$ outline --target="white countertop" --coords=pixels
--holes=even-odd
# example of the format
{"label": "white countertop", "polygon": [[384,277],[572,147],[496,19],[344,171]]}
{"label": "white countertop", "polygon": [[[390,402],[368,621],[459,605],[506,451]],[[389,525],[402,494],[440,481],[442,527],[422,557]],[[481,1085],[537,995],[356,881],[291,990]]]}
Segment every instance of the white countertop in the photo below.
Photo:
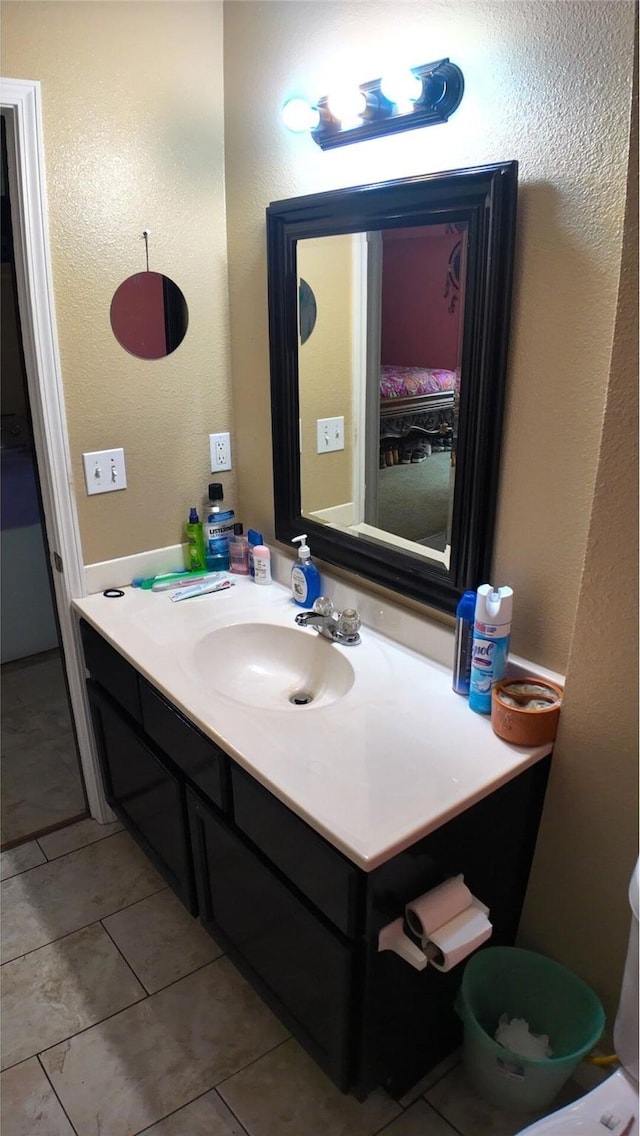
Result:
{"label": "white countertop", "polygon": [[236,576],[234,588],[173,604],[165,593],[126,588],[124,598],[106,598],[100,593],[74,601],[74,608],[184,714],[246,770],[363,870],[372,870],[481,799],[550,752],[550,744],[531,749],[508,744],[493,734],[489,719],[471,712],[466,699],[452,692],[451,670],[363,626],[361,645],[350,647],[326,643],[329,650],[344,653],[356,675],[351,689],[332,704],[272,709],[247,706],[221,694],[216,688],[216,667],[225,668],[224,656],[205,672],[195,659],[195,646],[211,631],[239,623],[268,623],[294,628],[297,635],[317,636],[317,632],[294,627],[297,608],[288,590],[277,584],[265,587]]}

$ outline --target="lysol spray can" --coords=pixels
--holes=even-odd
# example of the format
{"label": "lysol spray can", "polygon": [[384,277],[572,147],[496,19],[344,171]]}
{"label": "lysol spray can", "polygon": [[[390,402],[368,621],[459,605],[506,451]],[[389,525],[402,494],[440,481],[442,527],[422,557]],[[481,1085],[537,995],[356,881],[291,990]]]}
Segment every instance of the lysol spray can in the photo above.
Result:
{"label": "lysol spray can", "polygon": [[491,685],[504,677],[509,647],[513,600],[513,590],[506,586],[495,590],[490,584],[483,584],[478,588],[474,623],[470,682],[469,705],[477,713],[489,714],[491,710]]}

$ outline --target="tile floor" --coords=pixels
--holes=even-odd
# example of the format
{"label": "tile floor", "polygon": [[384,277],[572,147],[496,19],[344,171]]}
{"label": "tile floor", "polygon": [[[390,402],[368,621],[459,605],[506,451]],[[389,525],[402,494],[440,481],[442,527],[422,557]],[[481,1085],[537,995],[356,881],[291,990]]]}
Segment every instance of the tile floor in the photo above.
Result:
{"label": "tile floor", "polygon": [[68,822],[87,812],[59,650],[53,650],[2,665],[0,681],[2,700],[2,752],[0,763],[2,778],[2,795],[0,805],[0,844],[6,846],[58,824]]}
{"label": "tile floor", "polygon": [[[470,1093],[456,1058],[434,1072],[399,1104],[377,1090],[363,1104],[337,1090],[260,1000],[202,927],[190,917],[119,823],[103,827],[88,819],[2,854],[2,1017],[1,1136],[305,1136],[512,1136],[533,1117],[494,1109]],[[558,1104],[573,1098],[580,1091],[573,1085]]]}

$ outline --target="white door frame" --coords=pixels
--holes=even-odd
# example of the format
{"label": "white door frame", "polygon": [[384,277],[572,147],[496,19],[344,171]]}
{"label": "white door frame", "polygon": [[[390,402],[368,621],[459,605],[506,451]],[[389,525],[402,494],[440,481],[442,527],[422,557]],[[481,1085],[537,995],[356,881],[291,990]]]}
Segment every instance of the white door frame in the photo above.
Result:
{"label": "white door frame", "polygon": [[84,566],[75,504],[59,353],[49,252],[47,203],[42,140],[40,85],[39,81],[0,79],[0,104],[7,126],[8,175],[11,204],[18,300],[28,389],[47,541],[71,703],[90,814],[103,824],[115,818],[106,801],[102,787],[85,686],[85,671],[77,620],[72,612],[71,601],[86,594]]}

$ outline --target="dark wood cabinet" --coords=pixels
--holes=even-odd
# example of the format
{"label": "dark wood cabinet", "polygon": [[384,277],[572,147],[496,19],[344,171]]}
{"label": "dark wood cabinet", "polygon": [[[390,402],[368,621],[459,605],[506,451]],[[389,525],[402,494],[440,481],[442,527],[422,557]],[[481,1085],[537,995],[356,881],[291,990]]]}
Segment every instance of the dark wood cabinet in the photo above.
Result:
{"label": "dark wood cabinet", "polygon": [[354,946],[342,937],[296,895],[259,854],[248,846],[212,809],[188,791],[188,801],[201,921],[227,948],[257,982],[262,995],[343,1091],[350,1087],[349,1044]]}
{"label": "dark wood cabinet", "polygon": [[140,705],[145,733],[168,755],[179,770],[208,800],[225,812],[229,807],[228,757],[222,750],[206,737],[145,680],[140,678]]}
{"label": "dark wood cabinet", "polygon": [[471,890],[489,906],[494,930],[490,943],[507,946],[515,940],[537,834],[550,760],[540,761],[488,796],[371,872],[364,872],[259,783],[181,713],[85,621],[81,621],[90,699],[107,800],[183,901],[226,950],[254,987],[340,1088],[363,1098],[378,1084],[398,1098],[461,1042],[461,1024],[453,1010],[463,966],[444,974],[429,966],[419,972],[390,951],[378,952],[379,930],[403,914],[405,903],[460,872]]}
{"label": "dark wood cabinet", "polygon": [[231,771],[235,824],[287,878],[300,891],[344,934],[353,937],[359,932],[361,920],[358,899],[358,882],[363,873],[351,862],[241,768],[232,764]]}
{"label": "dark wood cabinet", "polygon": [[192,913],[196,913],[195,889],[186,817],[185,790],[180,780],[157,751],[151,748],[116,703],[95,683],[89,681],[88,692],[107,800],[172,888]]}

